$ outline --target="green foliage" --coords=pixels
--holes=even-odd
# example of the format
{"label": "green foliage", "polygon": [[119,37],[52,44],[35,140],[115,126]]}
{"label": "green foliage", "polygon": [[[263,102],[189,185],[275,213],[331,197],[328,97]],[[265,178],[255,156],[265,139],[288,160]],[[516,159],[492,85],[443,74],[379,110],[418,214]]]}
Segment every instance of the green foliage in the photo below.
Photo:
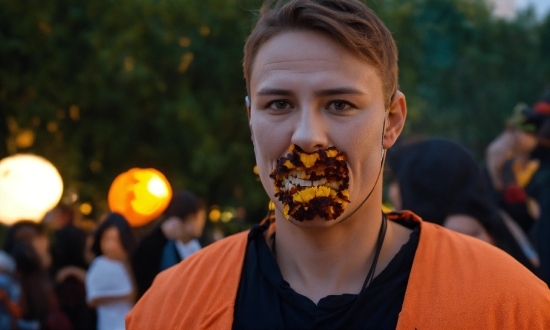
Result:
{"label": "green foliage", "polygon": [[25,129],[31,129],[37,135],[34,144],[27,148],[14,148],[13,144],[1,156],[13,151],[38,153],[51,160],[59,168],[67,186],[79,191],[82,198],[103,206],[109,186],[116,175],[133,167],[154,167],[165,173],[175,188],[187,188],[205,197],[209,203],[225,205],[265,208],[267,198],[252,171],[254,160],[243,102],[245,91],[240,62],[245,37],[250,29],[250,15],[244,1],[98,1],[88,2],[56,0],[50,2],[1,0],[0,5],[0,57],[1,105],[6,118],[12,118],[17,124],[3,135],[9,140]]}
{"label": "green foliage", "polygon": [[[60,170],[67,187],[79,192],[82,201],[92,201],[101,211],[110,184],[116,175],[133,167],[153,167],[165,173],[176,189],[187,188],[203,196],[209,204],[247,208],[253,215],[246,220],[257,221],[257,214],[264,214],[268,198],[253,172],[254,158],[243,101],[246,94],[241,64],[244,41],[255,21],[254,11],[262,2],[258,0],[159,0],[155,1],[101,0],[86,2],[71,0],[0,0],[0,140],[0,158],[16,152],[32,152],[50,159]],[[409,113],[406,135],[420,134],[445,136],[463,143],[480,155],[490,140],[496,136],[516,103],[535,101],[550,78],[550,16],[539,23],[528,10],[512,21],[496,20],[478,0],[383,0],[370,4],[394,34],[400,53],[400,84],[408,99]],[[16,139],[27,130],[35,134],[34,142],[26,146]]]}
{"label": "green foliage", "polygon": [[550,85],[550,67],[548,47],[549,32],[547,16],[545,23],[536,21],[534,13],[528,10],[519,14],[515,20],[509,21],[493,17],[482,1],[466,0],[418,0],[412,1],[394,0],[379,2],[374,7],[393,33],[399,47],[400,65],[400,87],[408,98],[409,114],[405,136],[418,134],[443,136],[462,143],[481,157],[486,146],[502,130],[505,119],[510,116],[515,105],[520,102],[534,103]]}

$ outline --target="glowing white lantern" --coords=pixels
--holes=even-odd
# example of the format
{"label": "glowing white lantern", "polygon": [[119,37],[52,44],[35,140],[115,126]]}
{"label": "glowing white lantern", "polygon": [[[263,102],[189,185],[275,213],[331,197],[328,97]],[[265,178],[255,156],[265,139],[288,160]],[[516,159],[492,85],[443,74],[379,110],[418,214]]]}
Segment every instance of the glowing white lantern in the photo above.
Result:
{"label": "glowing white lantern", "polygon": [[39,156],[27,154],[18,154],[0,160],[0,222],[10,225],[19,220],[29,220],[37,222],[41,221],[45,214],[56,206],[59,202],[62,196],[63,190],[63,184],[61,176],[55,167],[47,160]]}

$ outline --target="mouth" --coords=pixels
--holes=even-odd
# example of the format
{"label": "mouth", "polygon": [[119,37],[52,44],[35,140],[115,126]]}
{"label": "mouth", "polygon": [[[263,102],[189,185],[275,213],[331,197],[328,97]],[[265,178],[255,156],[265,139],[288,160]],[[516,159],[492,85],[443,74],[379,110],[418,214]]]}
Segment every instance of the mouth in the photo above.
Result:
{"label": "mouth", "polygon": [[333,220],[339,217],[344,211],[349,202],[349,179],[346,155],[333,147],[321,149],[313,153],[306,153],[296,145],[292,145],[287,155],[278,159],[276,167],[269,176],[274,180],[275,190],[275,196],[284,206],[283,215],[288,219],[293,218],[298,221],[311,220],[317,216],[329,220]]}

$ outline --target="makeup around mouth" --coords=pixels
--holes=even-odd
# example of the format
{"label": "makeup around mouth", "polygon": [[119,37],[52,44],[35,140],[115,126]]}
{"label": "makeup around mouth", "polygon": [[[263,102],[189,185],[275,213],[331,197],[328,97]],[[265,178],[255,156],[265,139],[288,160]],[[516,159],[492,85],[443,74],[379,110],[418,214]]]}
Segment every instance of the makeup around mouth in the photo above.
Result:
{"label": "makeup around mouth", "polygon": [[334,147],[319,150],[314,153],[305,153],[298,146],[292,145],[287,156],[279,158],[276,168],[272,172],[270,176],[274,181],[275,187],[275,196],[284,206],[284,215],[288,220],[291,216],[298,221],[311,220],[317,215],[327,220],[333,220],[342,214],[349,201],[349,181],[347,163],[345,154],[340,152]]}

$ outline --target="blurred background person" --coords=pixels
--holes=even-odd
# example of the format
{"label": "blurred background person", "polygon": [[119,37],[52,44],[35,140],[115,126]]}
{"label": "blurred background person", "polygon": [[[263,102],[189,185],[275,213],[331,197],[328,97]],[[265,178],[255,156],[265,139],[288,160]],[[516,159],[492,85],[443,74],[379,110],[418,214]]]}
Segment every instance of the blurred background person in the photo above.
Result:
{"label": "blurred background person", "polygon": [[76,212],[72,207],[65,205],[60,205],[46,215],[44,222],[49,228],[53,230],[53,243],[51,248],[52,260],[51,275],[54,280],[56,292],[60,307],[69,318],[76,329],[88,330],[95,329],[95,311],[86,304],[85,279],[88,263],[85,259],[85,250],[87,235],[85,231],[75,225],[76,217]]}
{"label": "blurred background person", "polygon": [[4,250],[10,254],[15,261],[17,278],[21,286],[20,306],[22,318],[18,323],[19,328],[32,329],[73,329],[70,321],[59,307],[52,282],[48,275],[48,270],[51,265],[51,257],[49,251],[49,239],[45,232],[44,227],[31,221],[20,221],[10,226],[5,239]]}
{"label": "blurred background person", "polygon": [[507,122],[505,130],[494,140],[490,143],[486,150],[485,168],[498,205],[515,219],[525,232],[529,232],[533,224],[540,214],[538,203],[526,193],[525,189],[540,166],[540,161],[532,158],[531,154],[537,146],[537,130],[541,123],[541,116],[535,114],[531,108],[524,104],[518,104],[515,108],[512,116]]}
{"label": "blurred background person", "polygon": [[19,302],[21,291],[21,289],[15,278],[16,266],[15,262],[11,256],[4,251],[0,250],[0,329],[17,329],[24,328],[24,326],[21,327],[17,325],[18,320],[21,316],[21,310],[19,306]]}
{"label": "blurred background person", "polygon": [[479,167],[468,151],[456,143],[442,139],[427,139],[403,144],[389,150],[387,162],[395,178],[388,190],[389,198],[396,209],[413,211],[426,221],[436,223],[447,228],[478,238],[496,246],[510,254],[534,273],[538,265],[538,258],[524,232],[496,207]]}
{"label": "blurred background person", "polygon": [[175,192],[158,226],[148,235],[141,240],[132,258],[132,265],[135,272],[139,299],[151,285],[155,277],[159,272],[176,264],[201,248],[199,241],[204,229],[206,218],[206,208],[204,202],[192,192],[185,190]]}
{"label": "blurred background person", "polygon": [[532,107],[534,115],[539,117],[537,124],[535,136],[537,140],[537,145],[531,154],[531,158],[539,164],[538,168],[525,188],[527,194],[536,200],[539,209],[537,220],[530,231],[530,235],[541,258],[540,276],[546,283],[550,285],[550,186],[550,93],[547,93],[543,99],[538,102]]}
{"label": "blurred background person", "polygon": [[103,222],[99,224],[95,231],[92,249],[96,256],[89,269],[86,276],[86,291],[87,301],[90,306],[96,308],[97,314],[97,330],[116,330],[125,328],[124,322],[125,316],[134,305],[136,293],[129,257],[133,251],[135,244],[129,224],[123,216],[117,213],[110,213]]}

